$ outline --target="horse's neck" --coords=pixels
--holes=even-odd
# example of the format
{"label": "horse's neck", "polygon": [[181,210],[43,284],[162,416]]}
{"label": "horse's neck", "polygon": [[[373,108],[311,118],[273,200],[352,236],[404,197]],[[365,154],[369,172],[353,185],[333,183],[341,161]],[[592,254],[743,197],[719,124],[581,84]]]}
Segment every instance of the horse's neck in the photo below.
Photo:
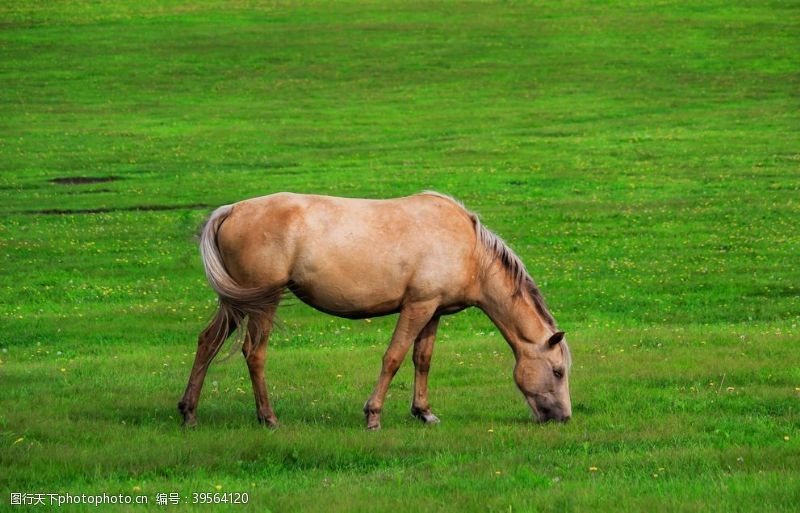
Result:
{"label": "horse's neck", "polygon": [[488,273],[483,283],[482,290],[483,299],[478,305],[495,324],[509,343],[516,355],[527,344],[539,343],[544,340],[551,334],[552,330],[539,314],[527,292],[521,291],[515,295],[514,285],[507,276],[503,269],[497,268]]}

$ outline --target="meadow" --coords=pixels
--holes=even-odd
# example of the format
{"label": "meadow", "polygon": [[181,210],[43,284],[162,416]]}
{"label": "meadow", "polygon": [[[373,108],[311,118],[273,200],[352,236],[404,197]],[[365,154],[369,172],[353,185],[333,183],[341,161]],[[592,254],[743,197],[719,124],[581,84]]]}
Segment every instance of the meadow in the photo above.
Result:
{"label": "meadow", "polygon": [[[154,2],[9,2],[0,9],[0,511],[48,510],[41,506],[12,506],[11,493],[148,495],[149,505],[61,506],[58,511],[760,511],[795,511],[800,501],[800,129],[800,7],[792,1],[584,2]],[[356,321],[334,318],[288,300],[271,340],[266,379],[281,426],[273,431],[258,426],[246,367],[240,354],[212,365],[199,404],[197,429],[183,430],[176,407],[186,385],[198,334],[216,309],[197,251],[197,230],[213,207],[254,196],[287,191],[379,198],[412,194],[429,188],[457,197],[520,254],[573,347],[572,422],[537,426],[512,380],[513,354],[490,321],[475,309],[442,319],[430,374],[430,401],[442,424],[426,427],[409,415],[414,370],[408,357],[390,388],[379,432],[365,432],[361,408],[375,381],[395,317]],[[248,493],[248,504],[193,505],[192,493]],[[180,505],[155,505],[158,493],[179,493]]]}

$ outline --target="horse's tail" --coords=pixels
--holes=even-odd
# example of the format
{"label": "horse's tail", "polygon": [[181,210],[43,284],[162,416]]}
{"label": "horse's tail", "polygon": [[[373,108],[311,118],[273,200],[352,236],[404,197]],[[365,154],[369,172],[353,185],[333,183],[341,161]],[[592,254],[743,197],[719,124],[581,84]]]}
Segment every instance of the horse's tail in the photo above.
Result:
{"label": "horse's tail", "polygon": [[[231,354],[240,346],[247,331],[247,317],[264,312],[267,308],[276,306],[281,298],[283,288],[269,289],[243,287],[229,274],[225,266],[219,249],[217,236],[220,228],[225,220],[229,217],[233,209],[233,205],[224,205],[215,210],[210,216],[202,230],[200,241],[200,251],[208,282],[218,295],[219,301],[219,307],[213,322],[218,322],[218,326],[229,326],[233,329],[238,327],[242,336],[239,341],[232,349]],[[217,342],[218,346],[222,345],[229,332],[228,330]],[[255,340],[261,338],[256,335]]]}
{"label": "horse's tail", "polygon": [[217,242],[217,234],[221,225],[230,214],[232,210],[232,205],[225,205],[216,209],[209,217],[202,229],[200,243],[200,251],[208,282],[221,298],[234,296],[236,291],[240,287],[228,273],[224,266]]}

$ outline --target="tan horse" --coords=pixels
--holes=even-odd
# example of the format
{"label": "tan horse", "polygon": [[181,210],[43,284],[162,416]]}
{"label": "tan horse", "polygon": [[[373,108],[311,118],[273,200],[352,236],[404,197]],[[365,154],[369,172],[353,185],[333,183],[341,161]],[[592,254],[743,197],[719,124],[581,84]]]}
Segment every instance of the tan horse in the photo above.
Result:
{"label": "tan horse", "polygon": [[200,336],[194,365],[179,409],[187,426],[196,424],[196,408],[207,367],[230,334],[241,325],[246,333],[242,347],[252,380],[259,422],[274,426],[278,422],[269,402],[264,376],[267,341],[281,295],[287,288],[306,303],[326,313],[354,319],[400,313],[376,386],[364,407],[367,429],[380,429],[380,415],[389,384],[413,342],[415,374],[412,414],[426,423],[439,422],[428,405],[427,380],[434,341],[440,317],[476,305],[492,319],[510,345],[516,359],[514,378],[538,421],[567,420],[572,416],[567,377],[572,360],[562,331],[558,331],[537,288],[518,257],[503,241],[483,226],[476,216],[450,197],[428,192],[414,196],[387,200],[354,199],[281,193],[223,206],[212,213],[202,232],[201,251],[208,280],[219,296],[220,306],[213,320]]}

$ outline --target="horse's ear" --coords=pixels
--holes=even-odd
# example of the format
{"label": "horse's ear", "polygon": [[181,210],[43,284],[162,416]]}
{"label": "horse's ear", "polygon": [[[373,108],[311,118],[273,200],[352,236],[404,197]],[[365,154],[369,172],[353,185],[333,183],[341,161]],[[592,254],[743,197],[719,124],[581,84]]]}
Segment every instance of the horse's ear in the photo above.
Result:
{"label": "horse's ear", "polygon": [[565,333],[562,331],[560,331],[555,333],[549,338],[547,344],[548,342],[549,347],[554,347],[564,339]]}

